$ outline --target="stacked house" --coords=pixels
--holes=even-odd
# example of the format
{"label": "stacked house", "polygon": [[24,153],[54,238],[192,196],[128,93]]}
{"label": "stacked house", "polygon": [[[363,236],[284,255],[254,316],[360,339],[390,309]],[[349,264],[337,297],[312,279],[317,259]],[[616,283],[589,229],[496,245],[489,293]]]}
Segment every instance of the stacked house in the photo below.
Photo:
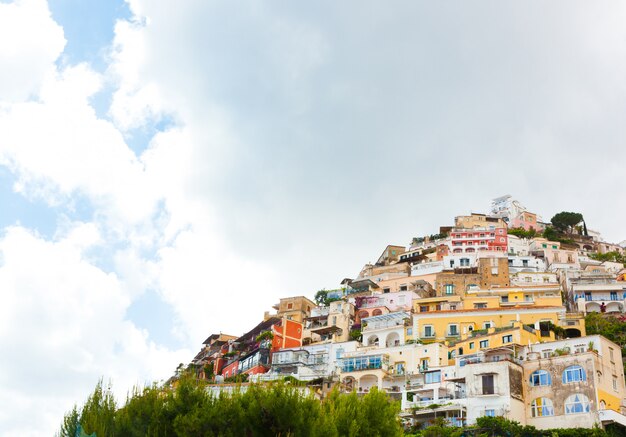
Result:
{"label": "stacked house", "polygon": [[413,425],[426,424],[439,416],[456,425],[472,425],[480,416],[501,416],[544,429],[566,426],[581,427],[618,423],[626,426],[626,394],[621,347],[598,335],[586,336],[584,315],[592,311],[621,314],[626,311],[626,284],[623,264],[595,261],[594,254],[621,246],[604,243],[596,236],[575,236],[566,244],[540,237],[526,238],[508,234],[511,229],[542,231],[549,225],[508,196],[493,200],[492,213],[456,216],[453,226],[441,226],[439,233],[412,239],[410,246],[387,245],[374,264],[366,264],[355,278],[345,278],[316,303],[303,296],[281,299],[274,314],[265,313],[264,320],[243,336],[211,335],[192,363],[199,377],[218,383],[247,380],[257,382],[279,380],[289,376],[310,383],[320,397],[333,388],[365,394],[375,388],[402,402],[402,419]]}

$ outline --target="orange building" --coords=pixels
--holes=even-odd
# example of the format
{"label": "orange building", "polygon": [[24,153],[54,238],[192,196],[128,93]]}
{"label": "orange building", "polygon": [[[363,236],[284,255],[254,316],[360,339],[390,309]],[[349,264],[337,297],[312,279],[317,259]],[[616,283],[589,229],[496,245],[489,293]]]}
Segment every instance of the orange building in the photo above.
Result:
{"label": "orange building", "polygon": [[298,347],[302,346],[303,324],[297,321],[288,319],[285,317],[278,323],[272,326],[272,332],[274,336],[272,342],[272,346],[271,348],[272,352],[281,349]]}

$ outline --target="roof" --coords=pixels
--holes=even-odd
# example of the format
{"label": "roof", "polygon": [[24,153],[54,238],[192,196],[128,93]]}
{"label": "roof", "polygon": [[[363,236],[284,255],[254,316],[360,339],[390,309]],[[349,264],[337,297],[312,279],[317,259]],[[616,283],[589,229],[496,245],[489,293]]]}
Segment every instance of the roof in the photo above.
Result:
{"label": "roof", "polygon": [[403,320],[410,317],[408,313],[404,312],[392,312],[394,313],[385,314],[363,318],[362,321],[370,323],[381,321],[386,321]]}
{"label": "roof", "polygon": [[270,318],[260,323],[254,328],[235,340],[235,342],[239,343],[244,342],[251,340],[255,340],[256,338],[261,332],[270,330],[271,326],[278,324],[281,320],[281,318],[275,317],[270,317]]}
{"label": "roof", "polygon": [[357,280],[353,281],[349,284],[352,289],[366,287],[381,288],[376,283],[369,279],[359,279],[361,280]]}

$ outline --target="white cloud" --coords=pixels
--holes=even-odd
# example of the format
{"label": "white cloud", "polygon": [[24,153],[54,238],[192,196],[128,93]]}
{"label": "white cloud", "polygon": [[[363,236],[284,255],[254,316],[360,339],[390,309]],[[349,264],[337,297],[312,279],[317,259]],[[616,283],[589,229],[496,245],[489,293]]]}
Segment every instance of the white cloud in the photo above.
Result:
{"label": "white cloud", "polygon": [[0,66],[0,102],[7,101],[21,100],[36,94],[43,78],[54,69],[53,64],[62,51],[65,45],[65,41],[62,28],[51,19],[46,0],[21,0],[14,3],[0,3]]}
{"label": "white cloud", "polygon": [[100,240],[92,224],[77,224],[66,237],[53,242],[46,241],[19,227],[9,228],[0,242],[0,249],[4,262],[0,269],[0,286],[4,303],[0,308],[0,349],[4,351],[0,360],[0,410],[4,416],[2,420],[2,435],[37,435],[51,432],[59,426],[62,415],[75,403],[84,399],[100,377],[112,378],[119,395],[123,395],[133,384],[162,379],[171,373],[171,365],[189,356],[190,351],[168,352],[148,340],[147,336],[124,318],[130,300],[115,274],[103,272],[85,260],[85,252]]}
{"label": "white cloud", "polygon": [[58,204],[74,195],[85,195],[114,221],[119,220],[133,223],[149,219],[155,208],[158,197],[144,176],[143,164],[127,146],[122,135],[110,122],[97,118],[88,100],[101,86],[101,77],[84,65],[78,65],[48,76],[44,82],[39,101],[34,101],[14,104],[0,113],[0,162],[10,167],[20,177],[16,189],[29,196],[42,197],[50,204]]}

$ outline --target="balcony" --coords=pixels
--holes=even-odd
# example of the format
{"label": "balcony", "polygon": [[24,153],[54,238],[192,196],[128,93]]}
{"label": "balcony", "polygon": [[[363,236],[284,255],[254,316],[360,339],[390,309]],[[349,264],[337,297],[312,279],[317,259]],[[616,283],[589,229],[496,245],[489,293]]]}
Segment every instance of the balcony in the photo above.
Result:
{"label": "balcony", "polygon": [[[625,300],[622,298],[617,294],[612,295],[602,294],[603,295],[598,294],[594,294],[592,295],[586,295],[584,296],[584,300],[588,302],[593,302],[591,301],[598,302],[603,301],[607,302],[612,301],[619,302]],[[581,298],[580,294],[579,296],[579,300]]]}
{"label": "balcony", "polygon": [[394,313],[386,314],[374,316],[362,319],[363,325],[363,332],[402,326],[405,326],[405,320],[409,319],[410,317],[408,313],[400,312],[396,312]]}
{"label": "balcony", "polygon": [[377,354],[379,355],[359,356],[342,358],[340,362],[341,371],[344,373],[354,372],[366,370],[383,370],[388,373],[389,365],[389,356],[385,354]]}

